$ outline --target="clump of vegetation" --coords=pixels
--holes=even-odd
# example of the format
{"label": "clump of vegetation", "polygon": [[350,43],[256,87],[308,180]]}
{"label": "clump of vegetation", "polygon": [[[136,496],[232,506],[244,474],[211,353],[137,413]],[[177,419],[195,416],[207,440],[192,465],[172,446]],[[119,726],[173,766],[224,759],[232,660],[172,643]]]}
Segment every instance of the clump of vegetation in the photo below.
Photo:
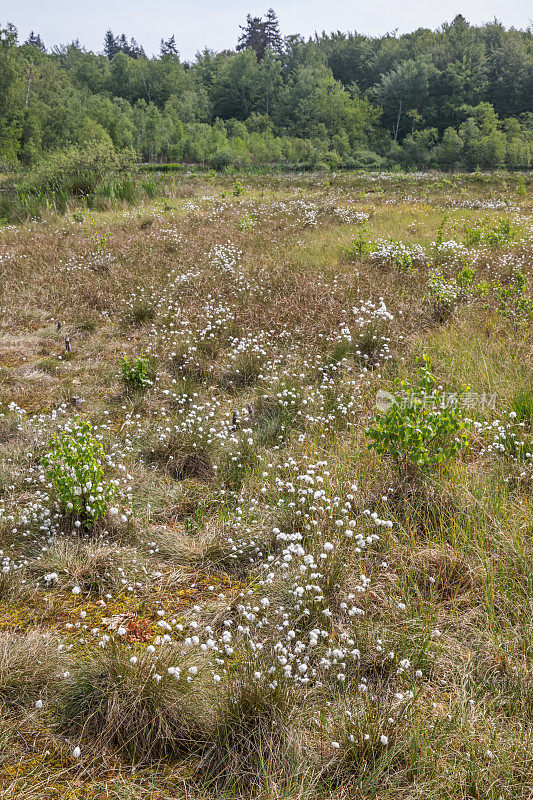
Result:
{"label": "clump of vegetation", "polygon": [[223,375],[222,380],[223,385],[238,390],[254,385],[260,377],[264,363],[264,358],[261,353],[249,350],[239,352]]}
{"label": "clump of vegetation", "polygon": [[62,661],[62,657],[57,644],[51,637],[37,630],[33,630],[26,634],[6,632],[0,633],[0,702],[8,707],[21,705],[38,698],[57,677],[57,671]]}
{"label": "clump of vegetation", "polygon": [[460,295],[460,289],[456,280],[452,279],[446,280],[439,268],[433,268],[430,272],[427,285],[428,293],[432,304],[435,317],[442,322],[446,320],[453,312]]}
{"label": "clump of vegetation", "polygon": [[69,428],[51,438],[48,449],[42,460],[47,480],[52,484],[54,496],[62,511],[69,516],[73,517],[87,529],[91,529],[96,521],[105,515],[116,490],[115,484],[106,480],[104,467],[105,457],[103,446],[95,437],[90,423],[77,417]]}
{"label": "clump of vegetation", "polygon": [[353,260],[369,254],[373,251],[373,246],[368,237],[367,231],[365,226],[361,226],[353,238],[351,243],[346,249],[346,255],[349,259]]}
{"label": "clump of vegetation", "polygon": [[516,238],[516,230],[509,218],[502,218],[496,223],[484,222],[471,227],[465,226],[464,243],[467,247],[500,247],[508,244]]}
{"label": "clump of vegetation", "polygon": [[54,194],[65,192],[70,195],[86,195],[93,191],[104,178],[132,169],[138,159],[133,151],[126,150],[117,152],[110,141],[91,141],[85,145],[72,145],[47,155],[28,174],[24,184],[29,192],[50,192]]}
{"label": "clump of vegetation", "polygon": [[125,554],[123,550],[111,545],[59,538],[44,551],[39,552],[29,563],[27,567],[28,573],[48,588],[58,587],[72,589],[77,586],[81,591],[99,594],[104,594],[119,584],[120,579],[124,576]]}
{"label": "clump of vegetation", "polygon": [[507,284],[498,283],[495,288],[495,292],[499,310],[501,314],[511,320],[514,324],[519,326],[527,324],[533,317],[533,298],[528,295],[527,290],[527,282],[523,273],[518,270],[514,270],[512,275]]}
{"label": "clump of vegetation", "polygon": [[153,385],[154,379],[154,370],[147,357],[141,356],[131,360],[124,355],[121,362],[123,382],[127,388],[137,392],[143,392]]}
{"label": "clump of vegetation", "polygon": [[247,476],[254,470],[258,463],[257,454],[252,439],[245,435],[239,442],[236,448],[225,454],[219,469],[218,474],[221,481],[232,489],[236,490],[240,489]]}
{"label": "clump of vegetation", "polygon": [[246,213],[240,218],[239,223],[239,228],[242,230],[250,230],[256,225],[256,221],[250,214]]}
{"label": "clump of vegetation", "polygon": [[260,788],[263,774],[268,774],[272,780],[278,781],[288,777],[292,760],[296,753],[296,738],[290,724],[290,689],[282,679],[274,688],[266,688],[261,680],[254,678],[251,669],[244,667],[241,675],[236,675],[230,681],[225,695],[219,704],[217,721],[212,744],[207,750],[200,767],[205,773],[210,784],[220,790],[253,792]]}
{"label": "clump of vegetation", "polygon": [[414,468],[423,472],[439,464],[444,464],[467,445],[466,426],[460,405],[461,395],[445,396],[437,386],[437,381],[433,374],[427,357],[423,356],[418,361],[418,382],[414,386],[409,380],[397,380],[398,396],[391,399],[389,408],[376,416],[374,423],[366,429],[369,448],[390,458],[396,466],[401,477],[405,477]]}
{"label": "clump of vegetation", "polygon": [[[146,652],[136,655],[110,643],[101,652],[79,660],[62,683],[58,700],[58,710],[61,726],[70,734],[77,732],[92,744],[112,748],[135,763],[159,760],[163,757],[188,756],[203,750],[209,728],[209,715],[202,701],[201,676],[191,662],[180,661],[172,649],[164,649],[156,659]],[[193,687],[187,679],[194,674],[195,678]]]}
{"label": "clump of vegetation", "polygon": [[154,320],[156,313],[152,305],[140,302],[135,302],[127,316],[128,321],[133,325],[138,326],[142,326]]}
{"label": "clump of vegetation", "polygon": [[212,461],[209,448],[202,436],[184,432],[175,432],[160,439],[146,454],[148,462],[158,466],[177,480],[194,479],[205,482],[209,482],[214,478],[215,472]]}

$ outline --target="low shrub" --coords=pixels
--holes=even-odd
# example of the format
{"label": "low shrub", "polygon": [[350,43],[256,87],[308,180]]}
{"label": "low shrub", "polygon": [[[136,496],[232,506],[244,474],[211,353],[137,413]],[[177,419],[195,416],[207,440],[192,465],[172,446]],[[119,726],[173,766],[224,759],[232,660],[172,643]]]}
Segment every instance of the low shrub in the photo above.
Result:
{"label": "low shrub", "polygon": [[425,356],[418,359],[419,382],[413,386],[409,381],[397,380],[396,384],[402,394],[391,399],[389,408],[377,415],[374,424],[365,430],[369,440],[368,447],[380,454],[388,456],[394,462],[401,476],[406,476],[411,470],[427,470],[436,465],[446,463],[456,453],[467,445],[464,422],[460,403],[461,395],[448,396],[448,400],[437,387],[437,382],[431,371],[431,365]]}
{"label": "low shrub", "polygon": [[91,529],[96,521],[104,515],[116,490],[116,485],[105,480],[104,471],[104,448],[94,437],[91,424],[77,417],[70,428],[52,437],[42,461],[47,479],[52,485],[55,499],[64,513],[77,519],[87,529]]}

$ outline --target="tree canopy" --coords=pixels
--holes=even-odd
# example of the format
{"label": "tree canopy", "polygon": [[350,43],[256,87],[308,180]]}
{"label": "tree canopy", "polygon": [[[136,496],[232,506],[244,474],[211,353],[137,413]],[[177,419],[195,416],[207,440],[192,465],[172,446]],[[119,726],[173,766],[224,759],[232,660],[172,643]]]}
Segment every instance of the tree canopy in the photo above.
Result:
{"label": "tree canopy", "polygon": [[470,25],[461,15],[434,31],[423,28],[401,36],[368,37],[356,32],[320,33],[307,40],[298,35],[282,37],[276,13],[270,8],[263,17],[247,16],[234,50],[198,52],[193,62],[182,62],[175,34],[162,36],[159,54],[149,57],[135,38],[107,30],[100,54],[89,51],[78,41],[48,50],[38,32],[33,31],[22,44],[13,25],[0,26],[0,159],[9,164],[32,165],[50,151],[89,141],[109,141],[118,150],[134,147],[143,160],[247,164],[281,162],[378,167],[399,163],[404,166],[458,168],[530,168],[533,156],[533,30],[507,29],[497,21],[481,26]]}

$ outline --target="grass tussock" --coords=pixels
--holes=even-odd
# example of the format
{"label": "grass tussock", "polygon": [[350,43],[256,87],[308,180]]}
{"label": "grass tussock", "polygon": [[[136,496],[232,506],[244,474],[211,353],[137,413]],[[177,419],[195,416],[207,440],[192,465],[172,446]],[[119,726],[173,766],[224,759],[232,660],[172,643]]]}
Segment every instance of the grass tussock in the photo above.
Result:
{"label": "grass tussock", "polygon": [[53,682],[57,681],[57,673],[63,661],[57,642],[50,635],[34,629],[26,634],[3,632],[0,636],[0,702],[9,707],[20,706],[38,698]]}
{"label": "grass tussock", "polygon": [[[113,646],[87,659],[81,659],[63,682],[58,700],[58,712],[61,726],[72,736],[73,732],[94,747],[112,748],[125,758],[135,762],[156,761],[164,757],[189,757],[201,751],[207,735],[209,718],[198,677],[192,689],[187,681],[188,670],[193,664],[184,665],[171,650],[167,650],[154,659],[148,654],[133,655],[133,651],[126,654]],[[176,668],[181,668],[183,674],[177,675]]]}

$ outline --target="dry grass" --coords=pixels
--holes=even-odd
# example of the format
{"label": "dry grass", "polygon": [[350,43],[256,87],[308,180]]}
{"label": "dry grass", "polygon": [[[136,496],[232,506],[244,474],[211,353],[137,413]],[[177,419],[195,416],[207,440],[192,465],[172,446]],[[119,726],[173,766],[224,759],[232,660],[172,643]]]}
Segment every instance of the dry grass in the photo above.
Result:
{"label": "dry grass", "polygon": [[[234,197],[231,176],[167,181],[168,202],[87,213],[98,236],[108,236],[103,252],[96,252],[83,227],[68,216],[0,231],[0,358],[0,701],[6,709],[0,725],[0,795],[8,800],[99,798],[154,800],[253,797],[259,800],[527,798],[533,787],[532,631],[533,483],[527,452],[533,433],[533,337],[531,320],[501,313],[495,288],[520,269],[531,295],[532,218],[531,177],[524,198],[501,176],[366,176],[361,175],[242,177],[247,193]],[[395,378],[413,378],[419,353],[428,353],[438,382],[448,394],[468,384],[479,398],[467,409],[469,448],[428,475],[418,470],[401,483],[391,462],[368,451],[364,429],[373,419],[377,389],[393,390]],[[91,422],[107,454],[106,477],[117,482],[115,505],[86,538],[73,533],[74,520],[58,517],[38,466],[51,434],[78,414]],[[437,263],[450,282],[466,264],[474,270],[473,290],[439,318],[428,294],[428,272]],[[466,225],[512,217],[522,240],[500,249],[463,248]],[[389,255],[346,255],[362,221],[374,249],[393,239],[426,250],[414,269],[403,269]],[[151,358],[157,380],[141,397],[123,391],[121,356]],[[457,242],[449,251],[436,253],[433,243],[445,214],[443,238]],[[514,458],[510,433],[525,444]],[[239,224],[245,214],[256,220],[249,230]],[[504,452],[493,445],[500,427]]]}

